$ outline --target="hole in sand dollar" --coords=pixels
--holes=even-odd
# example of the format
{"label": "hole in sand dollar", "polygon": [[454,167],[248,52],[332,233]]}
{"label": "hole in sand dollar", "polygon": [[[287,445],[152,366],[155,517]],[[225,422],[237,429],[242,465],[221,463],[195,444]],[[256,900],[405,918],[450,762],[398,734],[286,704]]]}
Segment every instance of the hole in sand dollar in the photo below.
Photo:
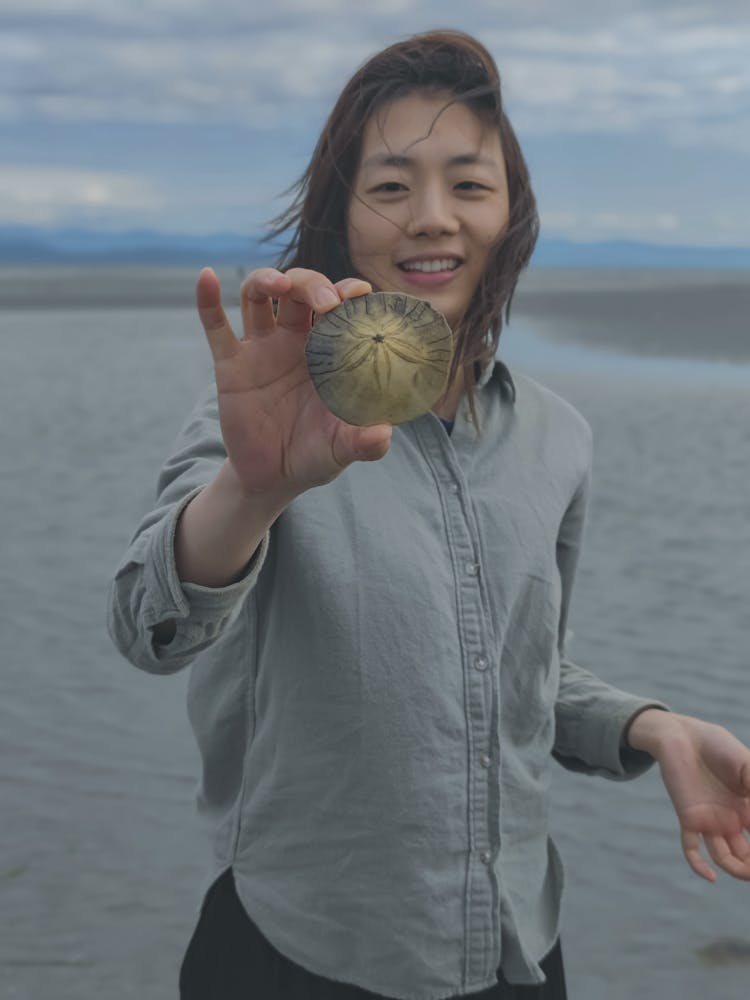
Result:
{"label": "hole in sand dollar", "polygon": [[445,390],[453,348],[452,332],[444,316],[423,300],[400,293],[374,292],[344,302],[318,319],[310,332],[306,347],[307,366],[315,388],[330,410],[347,423],[364,426],[382,423],[399,424],[415,418],[430,410]]}

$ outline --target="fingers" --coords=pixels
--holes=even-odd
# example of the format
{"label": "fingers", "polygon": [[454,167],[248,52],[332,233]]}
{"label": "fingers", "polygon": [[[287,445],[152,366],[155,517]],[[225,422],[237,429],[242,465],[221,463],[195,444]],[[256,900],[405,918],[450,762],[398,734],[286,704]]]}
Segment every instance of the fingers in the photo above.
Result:
{"label": "fingers", "polygon": [[357,297],[368,293],[372,291],[372,285],[364,279],[356,278],[344,278],[335,283],[335,287],[342,300]]}
{"label": "fingers", "polygon": [[700,850],[700,836],[696,833],[682,830],[681,835],[682,848],[686,859],[691,868],[700,876],[710,882],[715,882],[717,877],[715,872],[702,856]]}
{"label": "fingers", "polygon": [[332,282],[319,272],[300,268],[293,268],[286,272],[286,277],[292,282],[288,292],[280,298],[277,314],[277,324],[291,330],[307,333],[310,329],[313,312],[322,315],[340,303],[341,298]]}
{"label": "fingers", "polygon": [[[750,843],[742,833],[738,832],[727,836],[711,835],[703,838],[709,854],[717,866],[732,876],[750,882]],[[717,877],[716,872],[703,857],[700,850],[700,834],[683,830],[681,836],[683,851],[690,867],[700,876],[711,882],[715,882]]]}
{"label": "fingers", "polygon": [[750,843],[746,838],[744,834],[740,832],[726,838],[733,851],[735,857],[739,859],[746,867],[750,873]]}
{"label": "fingers", "polygon": [[205,268],[201,271],[196,287],[196,303],[199,316],[215,363],[230,357],[237,351],[237,339],[230,325],[221,303],[221,289],[218,277],[211,268]]}
{"label": "fingers", "polygon": [[731,875],[739,879],[750,881],[750,846],[740,834],[727,837],[715,835],[715,836],[704,837],[709,853],[717,865]]}
{"label": "fingers", "polygon": [[244,335],[246,339],[256,336],[261,337],[272,333],[276,326],[276,318],[274,314],[273,301],[288,292],[292,283],[288,277],[278,270],[271,268],[264,268],[253,271],[243,282],[240,293],[240,303]]}
{"label": "fingers", "polygon": [[[360,278],[345,278],[334,284],[323,275],[313,270],[298,268],[291,269],[285,273],[272,268],[262,268],[251,273],[243,283],[240,296],[244,338],[262,337],[271,333],[279,326],[305,333],[309,332],[313,314],[321,315],[333,308],[342,301],[372,291],[372,285]],[[274,314],[273,299],[278,299],[278,308]]]}
{"label": "fingers", "polygon": [[740,769],[740,776],[739,780],[740,786],[740,790],[739,794],[745,796],[750,796],[750,758],[747,758],[742,765]]}

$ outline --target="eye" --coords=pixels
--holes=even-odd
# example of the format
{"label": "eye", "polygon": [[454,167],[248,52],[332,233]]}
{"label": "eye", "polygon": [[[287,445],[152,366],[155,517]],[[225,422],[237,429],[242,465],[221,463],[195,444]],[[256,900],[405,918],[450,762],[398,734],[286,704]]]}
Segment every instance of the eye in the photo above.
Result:
{"label": "eye", "polygon": [[387,194],[392,193],[396,193],[400,190],[406,190],[405,186],[399,182],[389,181],[376,186],[373,190],[377,192],[382,192]]}
{"label": "eye", "polygon": [[478,182],[472,181],[464,181],[459,183],[455,186],[462,190],[467,190],[475,191],[486,190],[486,187]]}

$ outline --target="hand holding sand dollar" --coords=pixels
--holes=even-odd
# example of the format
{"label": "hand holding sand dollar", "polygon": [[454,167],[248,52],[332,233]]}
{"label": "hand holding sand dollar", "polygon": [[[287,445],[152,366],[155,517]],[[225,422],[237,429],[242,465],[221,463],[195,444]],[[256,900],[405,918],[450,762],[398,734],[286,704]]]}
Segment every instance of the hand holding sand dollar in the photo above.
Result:
{"label": "hand holding sand dollar", "polygon": [[387,453],[391,435],[391,426],[354,427],[335,416],[316,392],[306,365],[305,345],[314,314],[320,316],[331,308],[371,291],[371,284],[358,278],[345,278],[335,284],[314,270],[296,268],[284,273],[268,267],[250,273],[241,288],[242,338],[236,337],[222,306],[219,279],[211,269],[202,270],[196,289],[198,311],[213,356],[222,436],[229,462],[242,492],[248,495],[268,494],[289,500],[311,487],[332,481],[350,462],[377,460]]}
{"label": "hand holding sand dollar", "polygon": [[400,424],[429,411],[445,390],[452,353],[452,332],[444,316],[423,300],[401,293],[375,292],[347,300],[321,317],[311,331],[306,348],[307,365],[316,389],[330,410],[349,424],[365,426],[383,423]]}

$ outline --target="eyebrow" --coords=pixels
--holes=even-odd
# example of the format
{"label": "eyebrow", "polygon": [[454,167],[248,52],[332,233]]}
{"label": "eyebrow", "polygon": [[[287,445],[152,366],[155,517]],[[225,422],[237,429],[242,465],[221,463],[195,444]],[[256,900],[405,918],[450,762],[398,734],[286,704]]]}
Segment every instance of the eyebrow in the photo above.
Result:
{"label": "eyebrow", "polygon": [[[387,166],[394,167],[412,167],[416,160],[403,154],[377,153],[364,161],[363,167]],[[450,157],[446,162],[446,166],[456,166],[479,165],[497,167],[498,163],[493,159],[481,156],[475,153],[467,153]]]}

